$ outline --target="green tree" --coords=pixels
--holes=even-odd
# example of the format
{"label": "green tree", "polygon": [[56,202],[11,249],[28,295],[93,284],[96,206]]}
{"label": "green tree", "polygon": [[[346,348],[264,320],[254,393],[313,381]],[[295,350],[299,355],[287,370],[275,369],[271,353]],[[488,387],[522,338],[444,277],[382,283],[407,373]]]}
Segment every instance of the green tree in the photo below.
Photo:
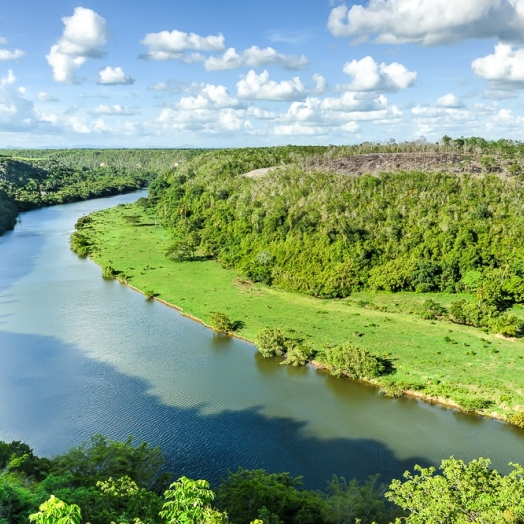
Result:
{"label": "green tree", "polygon": [[227,517],[225,513],[221,513],[210,506],[215,497],[214,492],[210,490],[208,481],[202,480],[191,480],[184,476],[170,486],[164,495],[166,500],[159,515],[169,524],[219,524],[227,522]]}
{"label": "green tree", "polygon": [[287,345],[285,337],[280,329],[266,327],[257,334],[256,343],[257,348],[263,357],[268,358],[268,357],[281,356],[285,354],[287,350]]}
{"label": "green tree", "polygon": [[514,469],[508,475],[502,476],[495,470],[490,469],[490,460],[481,458],[467,464],[452,457],[441,462],[440,469],[442,474],[436,474],[435,467],[425,468],[415,465],[416,474],[404,473],[405,481],[393,480],[385,497],[408,512],[408,516],[401,519],[396,519],[397,523],[405,522],[409,524],[468,524],[473,522],[495,524],[521,523],[524,518],[524,470],[521,466],[513,464]]}
{"label": "green tree", "polygon": [[347,343],[336,346],[324,348],[321,353],[321,361],[331,373],[337,376],[346,376],[354,379],[373,378],[382,375],[386,370],[384,363],[381,359],[371,354],[367,349]]}
{"label": "green tree", "polygon": [[211,312],[211,316],[210,320],[213,330],[219,333],[231,333],[234,329],[234,325],[230,318],[227,314],[219,312]]}
{"label": "green tree", "polygon": [[324,522],[323,513],[326,504],[322,495],[317,492],[298,489],[302,486],[301,477],[293,477],[288,473],[271,474],[263,470],[248,470],[240,468],[235,472],[229,472],[228,477],[218,488],[217,505],[221,510],[227,510],[231,523],[242,524],[259,519],[272,523],[277,522],[276,517],[285,524],[291,523],[304,524],[320,524]]}
{"label": "green tree", "polygon": [[40,511],[29,516],[29,521],[38,524],[80,524],[81,520],[81,511],[78,505],[72,504],[70,505],[51,495],[50,499],[45,502],[39,507]]}

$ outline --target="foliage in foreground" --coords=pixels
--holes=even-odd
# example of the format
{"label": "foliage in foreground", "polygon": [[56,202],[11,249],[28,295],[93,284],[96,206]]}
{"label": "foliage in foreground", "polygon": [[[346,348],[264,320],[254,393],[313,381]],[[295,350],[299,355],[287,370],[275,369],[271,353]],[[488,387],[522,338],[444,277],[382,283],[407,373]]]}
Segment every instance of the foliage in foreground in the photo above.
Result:
{"label": "foliage in foreground", "polygon": [[326,493],[303,489],[301,477],[293,477],[288,473],[269,473],[263,470],[248,470],[240,468],[235,472],[229,472],[218,488],[216,498],[207,481],[182,477],[168,487],[166,476],[161,473],[163,461],[160,450],[143,443],[134,448],[131,437],[125,442],[112,441],[100,436],[96,437],[60,456],[50,459],[36,457],[28,446],[20,442],[0,443],[0,523],[5,524],[23,524],[29,520],[37,524],[78,524],[85,522],[104,524],[115,522],[123,524],[224,524],[228,522],[239,524],[255,523],[260,524],[381,524],[405,522],[411,524],[464,524],[473,522],[495,524],[516,524],[524,521],[524,468],[515,464],[510,474],[502,475],[490,468],[490,461],[483,458],[466,463],[453,457],[443,461],[438,469],[415,466],[415,473],[406,472],[403,480],[393,480],[389,487],[380,484],[378,475],[361,482],[334,476],[328,485]]}

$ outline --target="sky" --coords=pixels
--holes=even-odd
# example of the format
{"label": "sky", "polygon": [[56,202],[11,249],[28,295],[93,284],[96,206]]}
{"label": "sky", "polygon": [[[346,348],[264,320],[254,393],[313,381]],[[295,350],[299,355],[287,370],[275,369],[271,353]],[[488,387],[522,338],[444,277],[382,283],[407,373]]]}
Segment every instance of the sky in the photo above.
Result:
{"label": "sky", "polygon": [[32,2],[11,2],[0,10],[0,148],[11,147],[232,147],[307,144],[319,145],[418,140],[437,141],[444,135],[524,140],[524,0],[263,0],[151,0],[135,3],[119,0],[60,0]]}

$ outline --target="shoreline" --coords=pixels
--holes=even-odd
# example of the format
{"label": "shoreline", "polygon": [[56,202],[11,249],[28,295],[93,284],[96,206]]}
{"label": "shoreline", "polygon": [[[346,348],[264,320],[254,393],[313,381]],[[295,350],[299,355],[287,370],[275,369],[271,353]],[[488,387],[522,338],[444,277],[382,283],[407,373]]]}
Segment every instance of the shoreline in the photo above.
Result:
{"label": "shoreline", "polygon": [[[510,422],[505,416],[495,412],[486,413],[482,413],[475,411],[467,411],[461,407],[458,403],[450,399],[428,395],[418,391],[408,389],[403,391],[399,398],[403,397],[463,413],[469,415],[474,415],[478,417],[482,417],[506,424],[513,427],[518,427]],[[149,299],[145,296],[145,291],[122,279],[116,277],[112,280],[116,280],[122,285],[124,285],[144,296],[147,300],[155,300],[166,306],[176,310],[183,316],[191,320],[199,323],[204,327],[213,331],[213,327],[207,324],[201,319],[184,311],[182,307],[155,296]],[[372,387],[379,390],[382,386],[380,383],[369,380],[356,380],[346,376],[341,377],[342,378],[363,384],[367,387]],[[305,364],[317,370],[326,370],[325,366],[319,361],[313,360]],[[249,343],[256,346],[255,342],[234,332],[230,332],[226,335]],[[91,255],[86,257],[102,269],[102,267]]]}

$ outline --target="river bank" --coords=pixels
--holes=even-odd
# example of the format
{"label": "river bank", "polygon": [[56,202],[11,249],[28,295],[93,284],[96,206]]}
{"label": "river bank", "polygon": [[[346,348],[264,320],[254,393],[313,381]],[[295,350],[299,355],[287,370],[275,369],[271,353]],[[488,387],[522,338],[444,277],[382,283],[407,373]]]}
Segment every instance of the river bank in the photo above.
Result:
{"label": "river bank", "polygon": [[[110,265],[118,272],[119,279],[145,293],[153,292],[159,300],[177,308],[184,314],[209,326],[211,311],[223,311],[242,326],[234,335],[245,340],[254,341],[258,332],[266,326],[283,328],[290,336],[303,337],[315,350],[326,344],[354,343],[390,360],[394,365],[395,373],[372,382],[395,396],[403,391],[410,395],[504,420],[524,407],[524,386],[520,372],[524,346],[521,340],[509,340],[486,334],[476,329],[447,322],[434,322],[422,320],[415,310],[426,298],[436,298],[444,304],[456,299],[457,295],[403,293],[399,294],[380,294],[358,293],[345,300],[321,300],[252,283],[208,260],[204,261],[175,263],[164,256],[171,241],[169,232],[160,226],[138,206],[127,205],[95,213],[91,224],[82,231],[93,244],[90,257],[102,267]],[[126,215],[140,216],[135,225],[124,219]]]}

